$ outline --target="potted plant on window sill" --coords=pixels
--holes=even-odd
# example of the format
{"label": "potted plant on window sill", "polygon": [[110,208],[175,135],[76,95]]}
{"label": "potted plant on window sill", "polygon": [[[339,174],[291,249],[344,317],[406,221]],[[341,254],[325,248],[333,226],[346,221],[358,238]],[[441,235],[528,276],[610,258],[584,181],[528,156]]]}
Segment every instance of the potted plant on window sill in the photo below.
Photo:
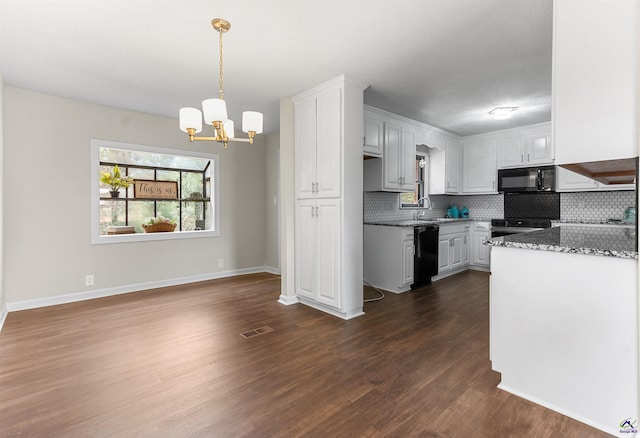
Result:
{"label": "potted plant on window sill", "polygon": [[119,188],[128,188],[133,182],[133,178],[129,176],[122,176],[119,168],[116,164],[111,172],[102,172],[100,175],[100,182],[106,185],[110,186],[110,191],[111,197],[115,198],[119,197]]}
{"label": "potted plant on window sill", "polygon": [[145,233],[164,232],[173,232],[177,226],[176,221],[169,218],[165,218],[161,213],[158,213],[158,216],[150,219],[142,225]]}

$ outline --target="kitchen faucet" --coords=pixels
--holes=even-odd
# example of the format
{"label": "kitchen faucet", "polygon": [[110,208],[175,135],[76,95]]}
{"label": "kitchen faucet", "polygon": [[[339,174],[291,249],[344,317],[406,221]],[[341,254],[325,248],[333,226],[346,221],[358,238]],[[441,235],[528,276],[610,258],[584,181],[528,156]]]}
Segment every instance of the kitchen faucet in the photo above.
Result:
{"label": "kitchen faucet", "polygon": [[416,203],[419,205],[421,201],[428,201],[428,206],[424,206],[423,208],[432,209],[432,202],[428,196],[424,196],[426,197],[419,198]]}
{"label": "kitchen faucet", "polygon": [[[429,197],[422,197],[417,200],[416,204],[419,206],[421,201],[427,201],[426,205],[421,208],[431,209],[432,207],[432,203]],[[425,214],[426,213],[422,210],[416,210],[415,217],[417,219],[423,218]]]}

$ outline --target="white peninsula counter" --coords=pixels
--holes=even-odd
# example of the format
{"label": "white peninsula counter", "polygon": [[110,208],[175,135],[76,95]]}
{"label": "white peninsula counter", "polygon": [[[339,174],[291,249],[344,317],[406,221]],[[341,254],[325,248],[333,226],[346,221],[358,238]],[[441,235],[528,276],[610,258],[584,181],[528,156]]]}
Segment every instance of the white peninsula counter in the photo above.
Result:
{"label": "white peninsula counter", "polygon": [[627,419],[638,421],[638,266],[635,230],[621,227],[582,227],[561,226],[535,232],[508,236],[485,242],[492,246],[490,289],[490,357],[493,369],[502,374],[500,388],[542,405],[617,436],[629,436],[620,425]]}

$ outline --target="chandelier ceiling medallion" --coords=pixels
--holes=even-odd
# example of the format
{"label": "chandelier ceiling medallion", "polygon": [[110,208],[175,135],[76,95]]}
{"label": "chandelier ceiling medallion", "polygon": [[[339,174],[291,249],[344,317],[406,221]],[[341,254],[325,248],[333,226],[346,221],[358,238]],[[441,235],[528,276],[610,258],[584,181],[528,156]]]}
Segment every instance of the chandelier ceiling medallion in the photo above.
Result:
{"label": "chandelier ceiling medallion", "polygon": [[[213,98],[207,99],[202,102],[203,111],[190,107],[181,108],[179,112],[180,129],[188,134],[190,141],[199,140],[217,141],[223,143],[225,150],[229,141],[247,142],[253,144],[254,136],[263,132],[263,114],[255,111],[244,111],[242,118],[242,131],[248,134],[248,138],[235,138],[234,129],[234,122],[228,118],[226,103],[224,99],[223,83],[224,79],[223,70],[223,34],[230,30],[231,25],[228,21],[220,18],[216,18],[211,21],[213,27],[219,34],[219,98]],[[216,137],[197,137],[194,135],[202,131],[203,112],[205,123],[214,126]]]}

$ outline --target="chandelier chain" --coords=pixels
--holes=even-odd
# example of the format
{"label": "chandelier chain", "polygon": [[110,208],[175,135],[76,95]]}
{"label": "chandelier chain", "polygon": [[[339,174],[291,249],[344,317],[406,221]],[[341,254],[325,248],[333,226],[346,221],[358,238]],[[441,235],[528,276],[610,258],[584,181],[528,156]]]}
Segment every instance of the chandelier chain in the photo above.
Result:
{"label": "chandelier chain", "polygon": [[223,82],[224,84],[223,71],[223,33],[221,30],[219,33],[219,51],[220,55],[219,64],[219,98],[223,100],[224,99]]}

